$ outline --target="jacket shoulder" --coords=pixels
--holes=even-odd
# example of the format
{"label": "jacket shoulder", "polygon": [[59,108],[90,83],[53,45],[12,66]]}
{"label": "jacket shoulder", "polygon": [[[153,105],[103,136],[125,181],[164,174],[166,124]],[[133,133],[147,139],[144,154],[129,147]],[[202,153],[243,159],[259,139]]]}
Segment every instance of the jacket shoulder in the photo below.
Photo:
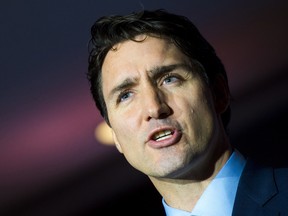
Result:
{"label": "jacket shoulder", "polygon": [[274,215],[288,215],[288,166],[274,166],[265,164],[261,164],[251,159],[248,159],[246,165],[240,178],[235,200],[234,206],[233,215]]}

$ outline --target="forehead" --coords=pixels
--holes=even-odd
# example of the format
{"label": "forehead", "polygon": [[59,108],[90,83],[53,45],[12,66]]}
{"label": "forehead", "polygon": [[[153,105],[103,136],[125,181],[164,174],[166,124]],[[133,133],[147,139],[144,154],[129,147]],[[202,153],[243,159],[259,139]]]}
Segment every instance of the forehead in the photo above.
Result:
{"label": "forehead", "polygon": [[150,36],[144,35],[138,35],[135,40],[130,40],[119,43],[114,46],[107,54],[104,60],[102,67],[102,78],[104,99],[107,93],[116,86],[128,79],[132,79],[136,80],[147,75],[149,71],[150,71],[156,67],[160,67],[170,65],[172,64],[187,63],[188,59],[170,40],[157,37]]}
{"label": "forehead", "polygon": [[167,60],[172,60],[179,61],[184,59],[185,57],[177,47],[168,39],[161,38],[156,36],[139,35],[133,39],[135,40],[128,40],[117,44],[110,50],[108,52],[104,60],[102,67],[102,73],[110,73],[114,70],[120,67],[131,67],[132,65],[136,66],[142,66],[146,64],[147,67],[155,64],[160,64]]}
{"label": "forehead", "polygon": [[123,42],[117,44],[113,46],[111,50],[110,49],[106,56],[103,65],[104,65],[108,58],[109,59],[114,58],[119,56],[124,57],[121,55],[127,56],[127,60],[129,57],[129,59],[133,58],[134,54],[141,54],[146,56],[150,56],[153,54],[163,54],[169,51],[174,45],[170,40],[154,36],[142,35],[138,35],[132,40],[127,40]]}

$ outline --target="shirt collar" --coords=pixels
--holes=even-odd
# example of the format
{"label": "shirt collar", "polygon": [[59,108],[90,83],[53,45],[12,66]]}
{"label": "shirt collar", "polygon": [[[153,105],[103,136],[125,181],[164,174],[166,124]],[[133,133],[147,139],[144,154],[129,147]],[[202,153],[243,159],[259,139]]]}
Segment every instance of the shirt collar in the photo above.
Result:
{"label": "shirt collar", "polygon": [[[162,199],[162,203],[164,207],[167,216],[201,216],[206,215],[213,216],[220,215],[227,216],[231,215],[238,185],[239,180],[244,167],[246,162],[245,158],[241,154],[241,153],[235,150],[230,157],[226,163],[223,167],[215,177],[206,189],[196,204],[192,212],[188,212],[173,208],[167,205],[164,199]],[[206,207],[209,206],[209,208]]]}

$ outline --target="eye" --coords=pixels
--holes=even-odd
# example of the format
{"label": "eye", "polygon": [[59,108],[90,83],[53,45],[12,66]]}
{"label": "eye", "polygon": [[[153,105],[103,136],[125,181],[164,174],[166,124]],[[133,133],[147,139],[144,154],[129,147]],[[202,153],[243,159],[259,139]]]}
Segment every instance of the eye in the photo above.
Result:
{"label": "eye", "polygon": [[165,76],[163,80],[163,84],[172,84],[179,81],[180,80],[178,76],[172,74],[169,74],[165,75]]}
{"label": "eye", "polygon": [[132,96],[132,92],[130,91],[123,91],[125,92],[121,92],[118,97],[117,99],[117,103],[120,103],[127,100],[128,99]]}

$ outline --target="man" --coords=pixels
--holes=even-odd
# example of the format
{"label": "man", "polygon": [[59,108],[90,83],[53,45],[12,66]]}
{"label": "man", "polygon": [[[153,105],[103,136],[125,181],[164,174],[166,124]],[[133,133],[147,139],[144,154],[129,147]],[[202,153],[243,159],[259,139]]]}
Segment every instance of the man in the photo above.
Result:
{"label": "man", "polygon": [[111,128],[116,147],[133,167],[147,175],[163,198],[162,202],[167,215],[225,215],[288,215],[288,174],[287,169],[275,169],[268,167],[262,167],[245,158],[240,152],[231,145],[227,132],[230,118],[230,93],[225,69],[213,48],[201,35],[195,26],[187,18],[169,13],[163,10],[144,11],[123,16],[111,16],[103,17],[96,21],[91,30],[90,52],[88,78],[90,82],[92,95],[101,114]]}

